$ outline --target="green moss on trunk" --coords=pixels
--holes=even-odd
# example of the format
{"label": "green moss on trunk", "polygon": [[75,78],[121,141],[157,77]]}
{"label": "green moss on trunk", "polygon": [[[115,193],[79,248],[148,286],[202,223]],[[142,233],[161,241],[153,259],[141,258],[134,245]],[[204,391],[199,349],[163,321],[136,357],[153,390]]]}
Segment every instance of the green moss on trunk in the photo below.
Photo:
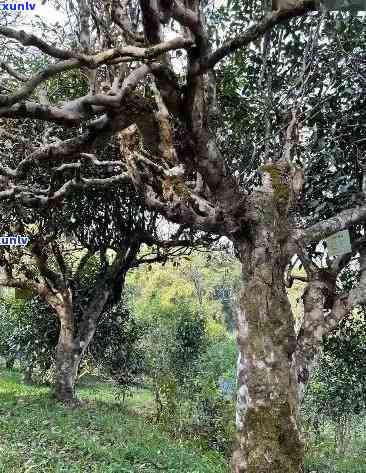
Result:
{"label": "green moss on trunk", "polygon": [[283,170],[282,167],[277,164],[268,164],[261,166],[260,170],[269,174],[271,178],[275,201],[277,205],[278,211],[281,213],[285,212],[288,207],[289,202],[290,198],[290,191],[288,175],[287,176],[286,170]]}
{"label": "green moss on trunk", "polygon": [[245,473],[300,473],[302,470],[303,454],[303,445],[299,438],[294,421],[294,416],[288,402],[287,402],[269,407],[259,407],[255,409],[250,409],[247,414],[247,429],[250,434],[246,438],[246,445],[242,445],[248,452],[248,466]]}

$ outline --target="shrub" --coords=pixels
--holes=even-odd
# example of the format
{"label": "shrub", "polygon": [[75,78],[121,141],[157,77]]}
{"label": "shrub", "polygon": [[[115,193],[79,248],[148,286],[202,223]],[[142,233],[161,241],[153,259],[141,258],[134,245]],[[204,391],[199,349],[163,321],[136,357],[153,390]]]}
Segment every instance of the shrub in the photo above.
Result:
{"label": "shrub", "polygon": [[334,425],[337,437],[337,447],[341,450],[345,448],[348,428],[353,416],[365,414],[366,408],[366,366],[365,362],[366,338],[366,320],[363,311],[342,322],[338,329],[324,340],[324,350],[307,392],[303,408],[304,416],[309,428],[314,429],[319,436],[320,424],[331,421]]}
{"label": "shrub", "polygon": [[158,421],[162,423],[176,435],[199,436],[206,446],[228,454],[231,450],[235,429],[234,421],[235,415],[235,387],[237,351],[234,338],[221,332],[219,337],[215,332],[213,337],[208,336],[205,321],[186,304],[181,303],[175,314],[170,319],[170,325],[157,320],[154,328],[148,331],[150,339],[148,352],[150,357],[153,390]]}
{"label": "shrub", "polygon": [[135,321],[127,307],[122,301],[119,304],[105,313],[98,322],[97,330],[89,349],[89,353],[101,372],[113,379],[117,385],[117,396],[122,396],[123,401],[127,395],[134,386],[140,386],[142,382],[142,378],[145,368],[145,357],[140,345],[141,338],[144,330],[143,326]]}
{"label": "shrub", "polygon": [[1,326],[8,326],[3,344],[6,345],[8,359],[17,359],[25,374],[25,378],[27,382],[36,381],[48,381],[46,374],[50,369],[55,361],[55,349],[58,339],[59,326],[56,318],[51,312],[49,308],[38,296],[30,300],[26,300],[11,298],[2,299]]}

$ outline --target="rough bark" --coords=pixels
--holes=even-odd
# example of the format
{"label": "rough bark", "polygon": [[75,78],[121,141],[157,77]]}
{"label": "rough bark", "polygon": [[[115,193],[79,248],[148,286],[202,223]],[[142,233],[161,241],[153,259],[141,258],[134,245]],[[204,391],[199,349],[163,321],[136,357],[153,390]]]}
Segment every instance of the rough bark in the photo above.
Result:
{"label": "rough bark", "polygon": [[74,317],[72,303],[68,303],[65,301],[63,305],[58,308],[58,314],[60,321],[60,331],[56,354],[55,392],[56,399],[63,402],[75,402],[75,382],[80,359],[76,350],[75,339],[75,330]]}
{"label": "rough bark", "polygon": [[240,299],[240,308],[238,316],[238,343],[239,349],[237,411],[236,419],[238,434],[238,444],[233,456],[232,465],[234,473],[301,473],[303,466],[303,443],[298,423],[299,402],[295,370],[292,363],[296,342],[293,314],[287,296],[284,281],[284,273],[290,255],[287,253],[289,232],[286,215],[290,197],[285,175],[288,170],[280,165],[265,169],[262,187],[252,194],[252,206],[257,216],[252,233],[237,241],[243,266],[243,287]]}
{"label": "rough bark", "polygon": [[60,320],[60,333],[56,356],[55,397],[62,402],[72,402],[76,401],[75,386],[77,378],[79,365],[88,347],[94,336],[97,325],[97,321],[103,310],[110,294],[109,290],[105,289],[96,291],[95,297],[83,312],[79,333],[76,333],[75,318],[73,313],[74,309],[73,305],[65,303],[58,311],[58,315]]}
{"label": "rough bark", "polygon": [[111,294],[111,290],[103,289],[102,288],[87,306],[83,312],[82,319],[79,330],[79,333],[74,342],[77,355],[80,361],[82,359],[86,351],[94,336],[97,326],[97,322],[104,309],[108,299]]}
{"label": "rough bark", "polygon": [[[68,291],[60,294],[61,304],[55,306],[56,311],[60,320],[60,331],[59,340],[57,348],[56,361],[55,395],[57,399],[63,402],[76,402],[75,387],[79,365],[86,351],[92,340],[96,330],[98,320],[104,309],[110,297],[115,297],[116,285],[118,292],[118,299],[124,285],[125,277],[128,267],[121,269],[122,260],[117,260],[110,272],[99,284],[95,286],[93,296],[83,309],[79,326],[77,332],[75,321],[75,307],[71,295]],[[133,259],[138,251],[137,246],[128,258]]]}
{"label": "rough bark", "polygon": [[326,325],[325,310],[330,308],[329,299],[334,293],[336,278],[329,272],[323,269],[316,272],[311,278],[303,294],[304,310],[304,315],[303,322],[297,337],[297,346],[294,361],[296,365],[298,388],[300,401],[302,401],[313,370],[315,366],[322,349],[323,337],[326,332]]}

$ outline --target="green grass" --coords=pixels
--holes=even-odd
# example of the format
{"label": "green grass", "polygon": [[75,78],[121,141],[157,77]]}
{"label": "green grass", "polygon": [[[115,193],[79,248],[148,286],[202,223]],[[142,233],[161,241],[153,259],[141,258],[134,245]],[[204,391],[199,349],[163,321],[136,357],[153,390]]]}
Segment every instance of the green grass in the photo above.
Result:
{"label": "green grass", "polygon": [[144,408],[148,413],[151,401],[147,392],[140,393],[127,403],[127,408],[114,400],[113,387],[99,383],[84,385],[80,390],[80,397],[88,401],[85,406],[73,409],[67,408],[55,403],[49,396],[49,391],[46,387],[26,386],[21,383],[19,373],[0,370],[0,473],[44,473],[48,472],[89,473],[152,473],[157,472],[174,473],[227,473],[228,469],[225,460],[214,452],[203,452],[195,449],[193,445],[186,442],[174,441],[152,424],[146,422],[139,412]]}
{"label": "green grass", "polygon": [[329,423],[322,426],[320,438],[313,436],[307,446],[306,467],[306,472],[327,473],[366,473],[366,419],[359,417],[355,419],[350,432],[347,438],[345,453],[338,453],[335,438],[334,425]]}
{"label": "green grass", "polygon": [[[26,386],[20,382],[21,375],[15,371],[0,370],[0,473],[46,473],[50,472],[85,473],[157,473],[228,473],[227,462],[215,452],[199,450],[197,444],[172,439],[155,425],[146,421],[153,413],[151,394],[147,391],[139,391],[123,405],[116,400],[113,386],[90,379],[83,379],[78,392],[80,398],[88,402],[83,407],[72,409],[56,404],[50,397],[48,387]],[[358,419],[352,429],[352,436],[345,455],[336,454],[333,431],[329,425],[324,429],[320,438],[311,440],[307,446],[306,471],[320,473],[366,473],[366,422]]]}

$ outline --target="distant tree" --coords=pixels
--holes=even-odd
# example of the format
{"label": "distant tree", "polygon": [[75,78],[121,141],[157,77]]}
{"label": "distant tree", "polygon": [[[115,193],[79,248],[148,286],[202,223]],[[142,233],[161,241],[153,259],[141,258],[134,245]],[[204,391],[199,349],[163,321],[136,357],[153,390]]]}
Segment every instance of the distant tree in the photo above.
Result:
{"label": "distant tree", "polygon": [[[55,370],[56,353],[60,324],[51,307],[38,296],[28,299],[18,299],[14,297],[6,297],[0,300],[0,355],[6,360],[17,361],[25,372],[25,382],[42,381],[50,382],[50,375]],[[87,361],[81,374],[85,374],[85,369],[99,370],[102,375],[113,380],[118,387],[118,391],[124,398],[132,386],[140,385],[144,368],[144,355],[138,345],[143,333],[143,326],[136,323],[122,300],[115,306],[105,310],[99,317],[95,333],[85,353],[82,362]],[[76,326],[80,323],[83,314],[79,310],[75,312]]]}
{"label": "distant tree", "polygon": [[[120,300],[127,271],[131,268],[147,262],[166,261],[172,247],[175,254],[181,245],[188,246],[194,243],[182,232],[171,240],[161,240],[157,232],[158,219],[155,215],[145,211],[142,204],[131,189],[116,189],[114,193],[92,190],[77,200],[66,201],[62,207],[57,209],[29,210],[18,213],[16,208],[2,218],[1,229],[4,234],[11,234],[15,229],[30,236],[30,244],[26,247],[2,247],[0,252],[3,275],[0,284],[37,294],[55,311],[60,323],[60,329],[56,352],[55,393],[59,400],[73,402],[75,395],[74,387],[79,365],[93,337],[101,314]],[[143,243],[148,245],[143,253],[138,255]]]}

